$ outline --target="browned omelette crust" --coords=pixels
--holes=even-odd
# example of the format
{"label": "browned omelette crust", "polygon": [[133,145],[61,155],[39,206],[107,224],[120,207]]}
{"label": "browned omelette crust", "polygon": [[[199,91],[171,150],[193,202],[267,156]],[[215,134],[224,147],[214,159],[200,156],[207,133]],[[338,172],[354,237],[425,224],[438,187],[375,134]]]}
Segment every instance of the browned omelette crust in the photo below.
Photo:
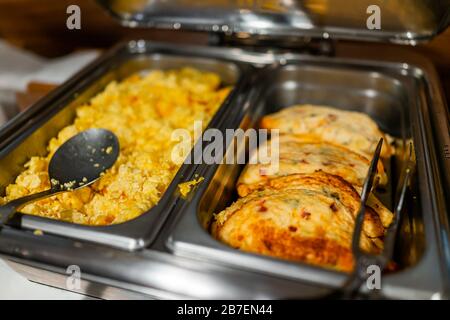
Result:
{"label": "browned omelette crust", "polygon": [[[240,176],[237,185],[238,194],[242,197],[268,184],[270,179],[282,176],[299,173],[308,174],[321,170],[328,173],[340,176],[353,185],[360,187],[363,185],[364,181],[370,162],[367,158],[342,146],[323,141],[314,140],[307,136],[289,135],[281,135],[279,138],[279,160],[278,165],[257,163],[253,164],[247,164]],[[387,182],[387,176],[381,161],[379,161],[376,179],[379,185],[385,185]],[[259,148],[267,148],[267,154],[272,154],[272,147],[271,143],[265,143]],[[258,152],[256,149],[254,155]]]}
{"label": "browned omelette crust", "polygon": [[330,142],[344,146],[371,159],[379,139],[383,138],[385,142],[382,147],[381,156],[384,158],[388,158],[393,154],[394,150],[389,144],[386,135],[379,129],[377,125],[368,115],[359,112],[347,111],[329,107],[310,105],[296,105],[266,116],[261,119],[260,126],[267,129],[279,129],[281,134],[308,134],[315,137],[319,140]]}
{"label": "browned omelette crust", "polygon": [[[312,174],[295,174],[277,178],[270,180],[267,186],[262,188],[280,189],[289,188],[293,189],[302,188],[306,188],[314,190],[321,190],[337,198],[356,216],[357,210],[359,209],[361,188],[355,188],[339,176],[333,175],[319,171]],[[363,230],[372,238],[379,238],[384,236],[384,229],[391,224],[393,216],[392,212],[385,207],[373,194],[370,194],[367,203],[368,210],[365,216],[366,220],[374,221],[371,223],[366,223]]]}
{"label": "browned omelette crust", "polygon": [[[271,180],[270,186],[261,191],[256,191],[245,198],[241,198],[225,210],[216,215],[216,219],[212,226],[212,233],[215,238],[233,247],[241,250],[280,258],[295,261],[300,261],[344,271],[351,271],[353,264],[351,249],[351,242],[356,214],[358,209],[359,195],[346,181],[339,177],[318,172],[313,174],[297,174]],[[368,252],[379,253],[382,247],[382,239],[385,229],[379,217],[372,209],[368,209],[361,239],[361,247]]]}

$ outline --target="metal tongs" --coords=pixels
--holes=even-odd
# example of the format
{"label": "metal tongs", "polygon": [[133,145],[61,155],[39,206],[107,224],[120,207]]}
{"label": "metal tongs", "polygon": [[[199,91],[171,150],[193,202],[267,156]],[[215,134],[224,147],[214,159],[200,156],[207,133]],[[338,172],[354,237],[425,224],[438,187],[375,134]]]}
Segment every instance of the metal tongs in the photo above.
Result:
{"label": "metal tongs", "polygon": [[[366,282],[371,275],[367,269],[372,266],[377,266],[381,274],[391,260],[393,255],[395,238],[400,219],[400,216],[403,208],[406,191],[410,181],[414,167],[412,146],[410,143],[410,149],[409,158],[403,171],[403,178],[396,195],[396,205],[394,209],[393,219],[386,232],[384,243],[384,250],[379,254],[371,254],[366,252],[360,248],[360,242],[364,221],[366,209],[366,204],[372,189],[378,163],[383,143],[382,137],[378,144],[371,162],[369,168],[362,190],[361,195],[360,207],[355,222],[355,226],[352,241],[352,251],[355,263],[353,271],[343,286],[331,294],[326,297],[330,299],[350,299],[355,298],[358,294],[362,285]],[[380,290],[369,290],[368,298],[378,298]]]}

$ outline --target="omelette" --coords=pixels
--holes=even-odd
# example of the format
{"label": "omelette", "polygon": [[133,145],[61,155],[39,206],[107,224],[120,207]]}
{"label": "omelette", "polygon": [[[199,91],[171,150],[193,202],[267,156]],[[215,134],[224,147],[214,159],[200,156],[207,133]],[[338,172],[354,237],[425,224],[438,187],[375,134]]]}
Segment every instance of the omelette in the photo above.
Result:
{"label": "omelette", "polygon": [[[256,189],[260,189],[269,182],[270,179],[281,176],[298,173],[313,173],[316,171],[321,171],[340,176],[353,185],[359,187],[363,185],[370,162],[367,158],[358,153],[352,151],[345,147],[324,141],[316,140],[306,136],[302,136],[285,134],[279,137],[279,159],[278,166],[274,166],[270,164],[253,163],[247,164],[240,176],[237,185],[238,194],[242,197],[247,195]],[[378,164],[378,172],[376,179],[379,185],[385,185],[387,182],[387,177],[381,160]],[[266,148],[268,154],[271,154],[272,143],[264,143],[261,147]],[[255,149],[254,154],[259,153]]]}
{"label": "omelette", "polygon": [[[280,130],[279,143],[264,142],[251,156],[252,160],[263,147],[266,154],[279,154],[278,163],[263,164],[253,161],[246,165],[237,182],[237,191],[240,198],[230,206],[216,215],[211,227],[211,232],[216,239],[234,248],[244,251],[292,261],[301,262],[345,272],[353,270],[353,259],[351,246],[356,216],[360,206],[360,195],[375,148],[380,138],[386,139],[380,155],[387,160],[394,152],[385,135],[371,118],[364,114],[320,106],[302,105],[290,107],[264,117],[260,121],[260,128]],[[383,250],[383,241],[386,230],[392,221],[393,214],[371,193],[367,203],[360,245],[362,249],[370,253],[377,254]],[[378,163],[375,184],[387,185],[388,178],[381,159]],[[278,150],[271,149],[278,146]]]}
{"label": "omelette", "polygon": [[[238,200],[230,206],[216,215],[211,228],[212,236],[234,248],[244,251],[294,261],[306,263],[346,272],[351,271],[353,267],[351,244],[355,219],[359,206],[360,197],[358,193],[350,184],[340,177],[322,172],[317,172],[310,174],[297,174],[271,179],[269,185]],[[363,250],[376,254],[382,250],[385,230],[392,220],[392,213],[372,197],[368,203],[360,244]]]}
{"label": "omelette", "polygon": [[261,128],[270,129],[279,129],[281,134],[307,134],[319,140],[325,141],[344,146],[349,149],[371,159],[380,138],[384,138],[384,142],[381,154],[381,158],[389,158],[394,152],[393,147],[389,145],[387,137],[378,127],[376,123],[367,115],[361,112],[347,111],[324,106],[304,105],[298,105],[286,108],[276,113],[268,115],[262,118],[260,124]]}

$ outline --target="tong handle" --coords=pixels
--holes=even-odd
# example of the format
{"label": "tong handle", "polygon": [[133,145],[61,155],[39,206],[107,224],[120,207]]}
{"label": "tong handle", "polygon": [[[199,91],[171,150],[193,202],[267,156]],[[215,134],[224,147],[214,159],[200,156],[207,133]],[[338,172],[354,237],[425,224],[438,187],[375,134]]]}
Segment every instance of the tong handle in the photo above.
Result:
{"label": "tong handle", "polygon": [[[363,252],[359,246],[359,240],[361,235],[365,211],[365,206],[368,196],[365,192],[369,191],[366,179],[361,197],[361,205],[355,225],[352,247],[355,260],[355,269],[344,287],[344,296],[349,297],[355,296],[358,292],[360,287],[368,278],[367,270],[370,265],[377,265],[382,272],[392,257],[393,251],[394,239],[400,219],[400,215],[403,208],[407,188],[411,178],[414,167],[413,159],[413,148],[411,143],[409,158],[404,170],[404,175],[402,183],[397,191],[397,200],[393,215],[393,220],[387,229],[384,244],[384,249],[382,253],[377,255],[373,255]],[[381,148],[380,144],[382,141],[380,140],[371,163],[371,166],[378,161],[379,155]],[[374,174],[370,166],[367,178],[370,181],[370,176]],[[370,188],[372,187],[369,182]]]}
{"label": "tong handle", "polygon": [[366,210],[366,204],[373,187],[373,183],[376,173],[378,163],[383,143],[383,138],[380,138],[376,148],[365,179],[361,194],[360,206],[355,221],[355,225],[352,240],[352,250],[355,263],[354,264],[354,270],[343,287],[343,298],[352,298],[358,291],[362,284],[368,278],[367,269],[370,265],[377,265],[381,268],[381,264],[384,262],[380,257],[368,254],[364,252],[360,249],[360,243],[361,235],[363,231],[363,227]]}
{"label": "tong handle", "polygon": [[362,232],[366,209],[366,204],[372,190],[373,184],[374,179],[377,171],[377,167],[383,143],[383,138],[380,138],[373,157],[370,164],[363,186],[361,194],[360,207],[357,214],[355,221],[355,225],[354,230],[352,241],[352,249],[353,253],[360,252],[360,241]]}
{"label": "tong handle", "polygon": [[20,198],[13,200],[2,206],[0,206],[0,228],[8,222],[14,215],[14,214],[28,203],[39,199],[48,197],[54,194],[55,190],[49,189],[39,193],[33,194]]}

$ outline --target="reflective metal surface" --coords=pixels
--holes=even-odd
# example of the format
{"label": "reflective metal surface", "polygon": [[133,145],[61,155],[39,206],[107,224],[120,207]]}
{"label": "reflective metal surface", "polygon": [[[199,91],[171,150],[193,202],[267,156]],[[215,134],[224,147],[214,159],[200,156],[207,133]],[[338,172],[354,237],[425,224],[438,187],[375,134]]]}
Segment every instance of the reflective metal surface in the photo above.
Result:
{"label": "reflective metal surface", "polygon": [[[270,0],[232,1],[210,0],[206,1],[178,0],[97,0],[100,4],[106,8],[125,25],[133,27],[139,26],[175,29],[188,29],[239,34],[243,38],[254,35],[279,37],[283,36],[329,38],[390,41],[394,42],[411,43],[429,39],[444,29],[450,21],[450,0],[425,1],[421,0],[358,0],[354,1],[344,0],[292,0],[274,1]],[[367,25],[367,19],[379,8],[381,28],[370,30]]]}
{"label": "reflective metal surface", "polygon": [[[43,154],[47,140],[72,119],[75,107],[96,94],[110,81],[140,70],[186,63],[186,59],[206,67],[219,68],[224,79],[236,79],[236,68],[246,75],[240,90],[227,99],[226,105],[211,125],[217,128],[253,127],[260,115],[297,103],[307,102],[365,111],[371,115],[385,131],[404,140],[412,140],[415,144],[417,169],[414,183],[408,191],[405,219],[401,221],[394,255],[400,266],[400,271],[382,277],[383,297],[414,298],[444,298],[448,292],[450,268],[448,239],[449,231],[445,199],[442,195],[444,171],[438,166],[441,136],[446,134],[441,130],[434,130],[435,116],[445,111],[435,71],[428,67],[367,61],[295,55],[259,54],[239,49],[212,48],[169,45],[135,40],[125,46],[112,50],[0,131],[0,185],[4,187],[20,171],[29,154]],[[345,274],[239,252],[213,240],[205,228],[213,213],[233,201],[234,182],[241,168],[237,166],[200,166],[188,169],[182,179],[198,174],[206,178],[187,200],[169,196],[165,207],[122,225],[124,229],[92,228],[25,216],[0,230],[0,255],[13,263],[14,268],[31,280],[65,288],[66,270],[69,265],[80,266],[83,281],[79,292],[106,298],[119,297],[228,299],[303,298],[320,297],[345,281]],[[139,250],[129,251],[130,239],[148,239],[151,233],[155,240]],[[396,160],[391,167],[391,176],[397,177]],[[33,234],[33,228],[45,229],[43,235]],[[392,193],[387,191],[383,200],[388,203]]]}
{"label": "reflective metal surface", "polygon": [[[45,156],[47,143],[64,127],[73,122],[76,107],[86,102],[96,94],[102,91],[109,82],[122,79],[135,72],[143,72],[154,69],[165,69],[182,67],[188,65],[201,70],[215,71],[226,85],[235,85],[234,89],[210,122],[211,127],[219,125],[224,111],[229,108],[230,101],[241,94],[245,71],[249,66],[233,58],[233,50],[227,49],[200,48],[150,45],[142,41],[134,42],[120,46],[101,58],[43,100],[18,116],[0,130],[0,194],[4,193],[4,188],[23,170],[23,166],[32,155]],[[124,223],[107,226],[84,226],[31,215],[19,215],[14,223],[24,228],[67,236],[131,250],[144,247],[153,241],[178,198],[177,187],[179,183],[190,179],[195,166],[183,165],[156,206],[152,208],[137,218]]]}
{"label": "reflective metal surface", "polygon": [[[401,170],[408,159],[407,141],[415,143],[418,172],[407,192],[406,207],[403,211],[395,248],[394,260],[398,266],[398,271],[386,275],[383,279],[383,294],[388,297],[417,297],[428,291],[428,298],[435,291],[445,291],[447,284],[442,282],[446,275],[446,247],[436,243],[435,237],[444,224],[436,227],[435,222],[440,213],[427,194],[435,184],[425,172],[438,164],[424,161],[424,155],[431,152],[422,148],[428,144],[426,135],[421,126],[424,120],[420,110],[428,103],[417,99],[418,94],[425,94],[420,86],[424,79],[418,75],[424,73],[420,70],[403,64],[384,64],[373,61],[361,62],[321,58],[291,57],[280,58],[285,64],[278,66],[272,66],[259,73],[256,78],[254,99],[247,110],[228,122],[227,128],[245,128],[256,127],[259,117],[295,104],[309,103],[365,112],[371,116],[383,130],[397,139],[397,154],[386,166],[391,180],[386,190],[377,194],[389,208],[393,210],[395,191],[400,180]],[[336,288],[342,286],[346,278],[345,274],[303,264],[289,262],[235,250],[213,239],[209,232],[212,215],[221,211],[236,199],[235,184],[243,166],[223,164],[204,168],[205,184],[201,186],[194,197],[179,210],[184,213],[172,233],[167,243],[174,253],[185,257],[205,259],[234,267],[315,283]],[[441,274],[437,270],[436,266],[441,266]],[[414,284],[409,279],[415,279]]]}

